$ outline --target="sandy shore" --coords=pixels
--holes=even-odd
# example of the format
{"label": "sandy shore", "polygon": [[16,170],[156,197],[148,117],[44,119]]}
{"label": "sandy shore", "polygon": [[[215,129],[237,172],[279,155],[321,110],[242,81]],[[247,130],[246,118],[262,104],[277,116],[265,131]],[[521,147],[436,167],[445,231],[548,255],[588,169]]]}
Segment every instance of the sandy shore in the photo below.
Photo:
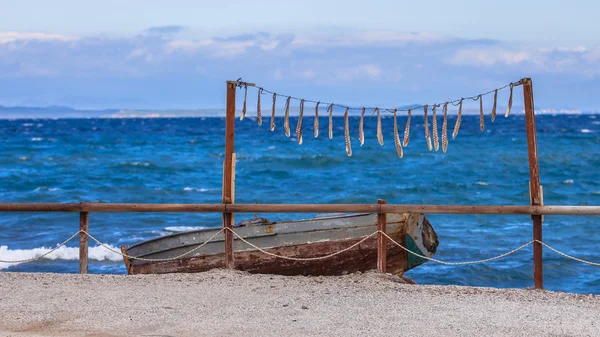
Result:
{"label": "sandy shore", "polygon": [[600,335],[600,297],[528,290],[507,290],[446,286],[420,286],[404,284],[394,276],[371,273],[333,277],[287,277],[249,274],[232,271],[217,270],[201,274],[133,276],[0,273],[0,336],[227,336],[231,335],[254,336],[360,336],[391,335],[414,336],[432,335],[453,336],[564,336],[583,336]]}

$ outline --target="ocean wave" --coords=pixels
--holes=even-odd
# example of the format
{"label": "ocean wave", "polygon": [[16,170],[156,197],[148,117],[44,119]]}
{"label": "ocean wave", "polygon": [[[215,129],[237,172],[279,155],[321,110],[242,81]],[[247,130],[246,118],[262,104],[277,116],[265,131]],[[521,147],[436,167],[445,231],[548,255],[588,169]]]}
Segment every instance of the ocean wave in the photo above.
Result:
{"label": "ocean wave", "polygon": [[574,182],[574,180],[572,179],[569,179],[565,180],[561,183],[568,184],[573,184]]}
{"label": "ocean wave", "polygon": [[43,141],[43,138],[39,137],[35,137],[31,138],[31,141],[34,142],[38,142]]}
{"label": "ocean wave", "polygon": [[580,133],[592,133],[593,131],[589,129],[582,129],[581,128]]}
{"label": "ocean wave", "polygon": [[61,188],[55,187],[57,188],[52,188],[45,186],[40,186],[42,187],[38,187],[33,191],[37,192],[44,191],[49,191],[51,192],[61,190]]}
{"label": "ocean wave", "polygon": [[[10,249],[6,245],[0,246],[0,260],[23,260],[35,258],[41,256],[53,248],[43,247],[29,249]],[[97,246],[88,248],[88,255],[90,260],[101,261],[110,261],[117,262],[122,260],[121,256],[101,246]],[[54,252],[42,258],[42,259],[53,260],[79,260],[79,247],[67,247],[63,246]],[[0,270],[19,264],[20,263],[6,263],[0,262]],[[112,249],[119,251],[119,249],[111,245],[106,245]]]}
{"label": "ocean wave", "polygon": [[199,226],[172,226],[164,228],[166,231],[173,232],[184,232],[197,230],[206,229],[209,227]]}
{"label": "ocean wave", "polygon": [[479,181],[475,183],[477,184],[476,185],[484,186],[488,186],[490,184],[484,181]]}
{"label": "ocean wave", "polygon": [[186,191],[203,192],[209,191],[209,189],[203,188],[196,188],[190,187],[186,187],[182,190]]}
{"label": "ocean wave", "polygon": [[132,162],[121,162],[120,165],[123,166],[146,167],[148,167],[152,165],[151,163],[147,162],[141,162],[136,161]]}

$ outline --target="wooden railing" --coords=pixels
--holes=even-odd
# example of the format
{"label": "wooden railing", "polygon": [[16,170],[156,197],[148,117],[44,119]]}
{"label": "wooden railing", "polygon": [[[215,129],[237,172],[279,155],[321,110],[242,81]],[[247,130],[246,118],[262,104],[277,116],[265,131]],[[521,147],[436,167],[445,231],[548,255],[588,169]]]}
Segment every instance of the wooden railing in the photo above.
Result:
{"label": "wooden railing", "polygon": [[[161,212],[212,213],[232,214],[239,213],[326,213],[331,212],[354,213],[378,213],[378,231],[385,231],[385,213],[402,213],[409,212],[431,214],[504,214],[540,216],[545,215],[600,215],[600,206],[522,206],[500,205],[431,205],[387,204],[381,199],[378,204],[226,204],[144,204],[122,203],[16,203],[6,203],[0,204],[0,212],[71,212],[80,213],[80,252],[79,257],[80,273],[88,273],[88,237],[84,232],[88,233],[89,223],[89,213],[96,212]],[[384,236],[378,233],[378,267],[379,271],[385,271],[386,242]],[[226,256],[225,267],[234,268],[234,253],[232,244],[225,245]]]}

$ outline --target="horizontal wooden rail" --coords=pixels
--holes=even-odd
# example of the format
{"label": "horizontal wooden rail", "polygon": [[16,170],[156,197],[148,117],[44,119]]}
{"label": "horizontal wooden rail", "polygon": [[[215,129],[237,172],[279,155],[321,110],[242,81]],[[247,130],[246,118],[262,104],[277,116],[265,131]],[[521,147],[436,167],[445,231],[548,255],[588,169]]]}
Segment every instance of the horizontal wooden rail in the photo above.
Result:
{"label": "horizontal wooden rail", "polygon": [[53,203],[0,203],[0,212],[153,212],[224,213],[228,212],[235,213],[326,213],[334,212],[351,213],[392,213],[415,212],[429,214],[514,214],[537,215],[600,215],[600,206],[541,206],[473,205],[422,205],[400,204],[269,204],[133,204],[111,203],[71,203],[67,204]]}

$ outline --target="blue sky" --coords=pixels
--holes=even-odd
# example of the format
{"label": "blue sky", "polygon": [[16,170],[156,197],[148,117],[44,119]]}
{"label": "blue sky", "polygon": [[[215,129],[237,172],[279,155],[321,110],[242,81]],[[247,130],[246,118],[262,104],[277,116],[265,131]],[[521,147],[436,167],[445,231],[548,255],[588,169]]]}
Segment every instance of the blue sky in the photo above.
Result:
{"label": "blue sky", "polygon": [[342,7],[338,1],[100,1],[21,1],[0,1],[0,105],[67,105],[79,108],[210,108],[223,107],[225,80],[241,77],[277,91],[320,100],[330,100],[351,105],[400,105],[424,102],[432,103],[489,90],[525,76],[533,77],[537,108],[598,110],[600,106],[600,23],[596,18],[600,5],[597,1],[510,1],[345,1]]}

